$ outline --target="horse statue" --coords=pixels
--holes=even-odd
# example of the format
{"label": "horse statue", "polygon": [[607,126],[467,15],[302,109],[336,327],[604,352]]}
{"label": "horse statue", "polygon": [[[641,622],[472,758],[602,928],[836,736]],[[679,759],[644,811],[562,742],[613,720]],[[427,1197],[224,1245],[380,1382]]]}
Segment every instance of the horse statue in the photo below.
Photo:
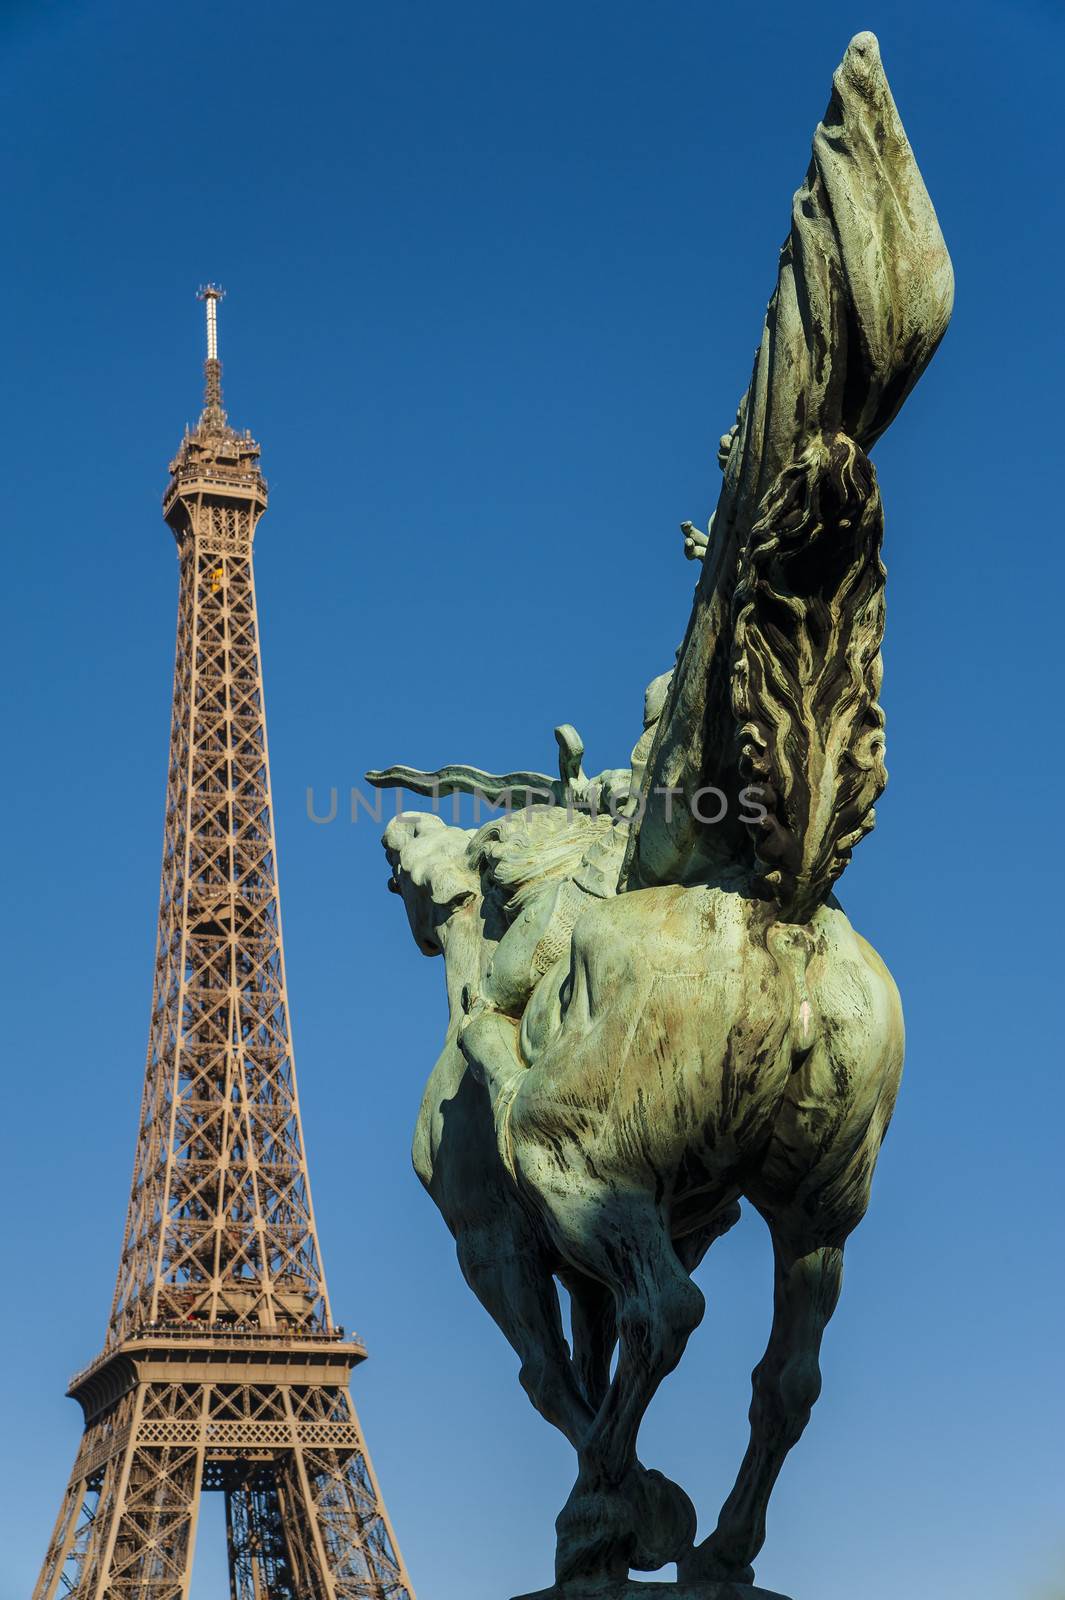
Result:
{"label": "horse statue", "polygon": [[[718,453],[724,480],[708,533],[683,523],[686,552],[700,569],[689,624],[673,670],[652,682],[630,765],[587,778],[579,734],[558,728],[559,775],[393,767],[369,780],[428,796],[473,791],[504,811],[476,829],[446,825],[435,812],[403,812],[388,824],[383,843],[419,949],[444,958],[450,1022],[417,1118],[414,1167],[453,1232],[463,1275],[519,1355],[523,1388],[578,1453],[578,1477],[557,1521],[556,1595],[625,1594],[631,1572],[678,1562],[678,1585],[662,1593],[751,1599],[772,1487],[819,1394],[821,1336],[840,1295],[844,1244],[862,1217],[903,1068],[903,1020],[895,983],[874,949],[851,926],[833,890],[886,782],[880,689],[885,580],[880,493],[869,454],[933,355],[950,319],[951,262],[883,73],[876,38],[865,32],[848,45],[798,193],[749,387]],[[700,1542],[687,1494],[637,1457],[638,1428],[657,1387],[678,1362],[705,1306],[691,1272],[738,1216],[744,1198],[764,1217],[776,1260],[772,1332],[753,1379],[749,1445],[714,1530]],[[571,1345],[563,1333],[557,1283],[571,1296]]]}

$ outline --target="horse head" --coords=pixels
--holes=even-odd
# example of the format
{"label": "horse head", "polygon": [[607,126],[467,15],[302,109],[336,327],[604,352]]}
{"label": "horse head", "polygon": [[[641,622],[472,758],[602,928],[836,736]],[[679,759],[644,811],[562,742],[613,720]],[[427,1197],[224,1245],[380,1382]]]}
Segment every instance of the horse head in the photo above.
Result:
{"label": "horse head", "polygon": [[424,955],[433,956],[444,954],[445,928],[457,911],[480,898],[480,877],[467,861],[467,847],[472,833],[447,825],[435,814],[410,812],[397,815],[387,826],[382,841],[392,872],[388,888],[402,898],[414,940]]}

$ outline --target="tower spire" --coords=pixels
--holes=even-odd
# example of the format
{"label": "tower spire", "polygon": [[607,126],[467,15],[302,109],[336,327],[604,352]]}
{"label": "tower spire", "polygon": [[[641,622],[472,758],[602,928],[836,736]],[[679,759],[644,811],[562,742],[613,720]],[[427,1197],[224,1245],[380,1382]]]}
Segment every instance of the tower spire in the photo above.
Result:
{"label": "tower spire", "polygon": [[206,327],[206,358],[204,366],[205,384],[205,405],[200,424],[213,431],[219,431],[227,425],[227,418],[222,406],[221,363],[218,357],[217,316],[218,303],[224,298],[225,291],[221,286],[209,283],[199,288],[198,297],[205,305]]}

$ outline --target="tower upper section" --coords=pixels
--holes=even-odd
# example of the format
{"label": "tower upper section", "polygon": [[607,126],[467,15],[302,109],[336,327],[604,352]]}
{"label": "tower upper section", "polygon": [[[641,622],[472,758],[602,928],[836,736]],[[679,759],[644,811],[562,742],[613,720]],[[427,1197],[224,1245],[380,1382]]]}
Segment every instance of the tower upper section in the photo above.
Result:
{"label": "tower upper section", "polygon": [[174,460],[164,510],[180,548],[179,602],[158,937],[148,1057],[133,1183],[108,1341],[110,1351],[146,1329],[254,1330],[265,1335],[329,1333],[332,1326],[311,1205],[288,1017],[253,560],[253,530],[267,502],[255,442],[230,430],[222,408],[216,320],[219,290],[204,291],[208,313],[207,398],[203,414]]}
{"label": "tower upper section", "polygon": [[193,536],[220,542],[218,549],[235,549],[251,542],[257,522],[267,504],[267,486],[259,466],[260,448],[247,429],[242,434],[231,428],[222,405],[221,364],[218,355],[217,310],[225,291],[215,285],[207,285],[198,292],[206,313],[205,404],[195,430],[186,430],[178,451],[169,468],[171,477],[163,498],[163,515],[181,547]]}

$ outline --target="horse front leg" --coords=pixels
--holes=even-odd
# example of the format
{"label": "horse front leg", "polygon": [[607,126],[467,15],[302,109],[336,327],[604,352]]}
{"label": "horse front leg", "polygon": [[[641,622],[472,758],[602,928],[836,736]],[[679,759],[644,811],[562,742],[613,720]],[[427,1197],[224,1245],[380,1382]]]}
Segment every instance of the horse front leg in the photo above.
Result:
{"label": "horse front leg", "polygon": [[517,1023],[474,999],[457,1041],[470,1069],[467,1082],[479,1101],[469,1107],[466,1121],[477,1155],[452,1171],[449,1188],[434,1196],[455,1235],[459,1262],[467,1282],[515,1350],[521,1361],[519,1380],[536,1409],[578,1450],[597,1409],[575,1367],[564,1334],[554,1273],[556,1258],[543,1233],[519,1198],[514,1177],[501,1158],[493,1119],[505,1118],[507,1096],[524,1071],[518,1051]]}
{"label": "horse front leg", "polygon": [[773,1324],[766,1352],[753,1374],[750,1441],[733,1489],[723,1507],[715,1531],[678,1566],[681,1582],[700,1582],[714,1579],[753,1582],[753,1560],[765,1541],[768,1500],[787,1454],[801,1436],[821,1388],[819,1353],[823,1332],[837,1304],[842,1282],[843,1251],[841,1246],[791,1247],[774,1232],[775,1283]]}
{"label": "horse front leg", "polygon": [[466,1281],[520,1358],[519,1381],[534,1406],[578,1451],[593,1421],[594,1411],[579,1382],[564,1335],[552,1267],[540,1241],[536,1239],[516,1200],[503,1203],[493,1224],[482,1230],[467,1229],[457,1236],[457,1254]]}

